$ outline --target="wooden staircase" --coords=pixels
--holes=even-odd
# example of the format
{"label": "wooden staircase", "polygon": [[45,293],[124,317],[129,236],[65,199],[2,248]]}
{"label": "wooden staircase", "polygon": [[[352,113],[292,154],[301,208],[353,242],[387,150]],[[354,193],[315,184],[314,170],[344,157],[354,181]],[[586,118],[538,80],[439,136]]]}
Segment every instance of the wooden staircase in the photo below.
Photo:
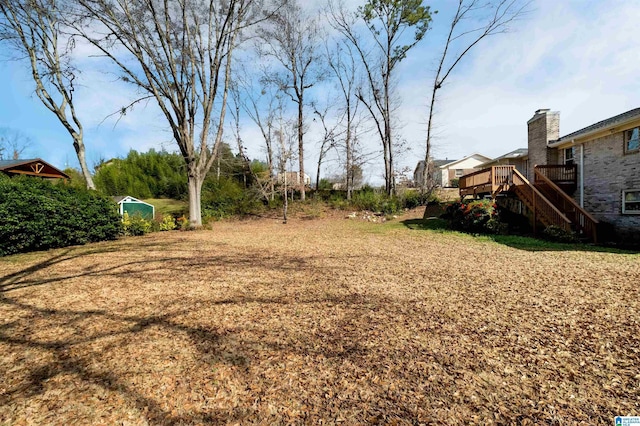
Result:
{"label": "wooden staircase", "polygon": [[535,235],[537,229],[537,225],[541,223],[544,227],[555,226],[569,232],[575,232],[583,238],[593,242],[597,242],[597,236],[596,232],[598,221],[576,203],[552,178],[558,176],[564,188],[571,188],[576,179],[575,167],[557,166],[549,166],[535,167],[533,185],[513,166],[493,166],[461,177],[459,183],[461,199],[471,194],[474,198],[489,194],[493,198],[502,193],[516,195],[532,214],[531,221]]}
{"label": "wooden staircase", "polygon": [[593,242],[597,242],[597,233],[598,221],[576,203],[574,199],[570,196],[552,180],[544,174],[536,167],[534,170],[534,184],[536,188],[560,210],[564,213],[566,217],[570,220],[576,233],[581,236]]}

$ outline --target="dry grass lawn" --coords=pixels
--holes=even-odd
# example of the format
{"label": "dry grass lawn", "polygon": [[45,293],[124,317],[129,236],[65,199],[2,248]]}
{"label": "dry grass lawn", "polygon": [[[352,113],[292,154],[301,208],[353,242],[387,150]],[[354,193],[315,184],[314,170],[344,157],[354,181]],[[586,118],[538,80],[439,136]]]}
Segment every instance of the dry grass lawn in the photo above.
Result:
{"label": "dry grass lawn", "polygon": [[399,424],[585,424],[611,424],[615,415],[640,415],[640,256],[588,251],[528,251],[461,234],[410,229],[397,222],[378,224],[336,218],[292,221],[286,225],[274,220],[216,223],[211,231],[159,233],[141,237],[0,259],[0,424]]}

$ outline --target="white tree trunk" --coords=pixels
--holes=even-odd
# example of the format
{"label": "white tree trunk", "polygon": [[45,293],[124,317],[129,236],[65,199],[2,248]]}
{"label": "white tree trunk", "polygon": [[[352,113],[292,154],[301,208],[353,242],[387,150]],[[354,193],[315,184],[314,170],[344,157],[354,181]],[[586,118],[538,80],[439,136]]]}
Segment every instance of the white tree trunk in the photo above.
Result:
{"label": "white tree trunk", "polygon": [[189,173],[188,180],[189,204],[189,217],[190,225],[197,228],[202,226],[201,203],[201,191],[203,180],[199,177],[197,173]]}

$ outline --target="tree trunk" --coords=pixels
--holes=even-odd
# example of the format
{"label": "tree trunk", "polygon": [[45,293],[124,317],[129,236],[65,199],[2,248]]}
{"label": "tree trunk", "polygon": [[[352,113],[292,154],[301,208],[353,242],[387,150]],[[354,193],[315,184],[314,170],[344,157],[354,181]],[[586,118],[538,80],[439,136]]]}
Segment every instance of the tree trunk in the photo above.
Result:
{"label": "tree trunk", "polygon": [[352,196],[353,186],[353,173],[354,173],[352,165],[351,138],[351,130],[352,120],[351,116],[350,103],[347,98],[347,123],[345,140],[346,152],[346,182],[347,200],[351,200]]}
{"label": "tree trunk", "polygon": [[319,185],[321,169],[322,158],[323,156],[321,150],[320,155],[318,161],[317,167],[316,180],[316,191],[320,190],[319,189]]}
{"label": "tree trunk", "polygon": [[305,183],[304,178],[304,158],[303,135],[303,99],[301,95],[298,104],[298,139],[299,161],[299,173],[300,195],[302,202],[306,199]]}
{"label": "tree trunk", "polygon": [[283,223],[287,223],[288,202],[288,198],[287,177],[287,172],[285,167],[284,176],[284,192],[283,213]]}
{"label": "tree trunk", "polygon": [[201,191],[203,180],[196,171],[191,171],[190,169],[188,176],[189,207],[189,217],[190,225],[197,228],[202,226],[201,205]]}
{"label": "tree trunk", "polygon": [[81,169],[82,174],[86,182],[87,189],[95,190],[96,188],[94,183],[90,172],[86,163],[85,150],[84,144],[81,136],[77,135],[73,135],[74,140],[73,145],[76,152]]}

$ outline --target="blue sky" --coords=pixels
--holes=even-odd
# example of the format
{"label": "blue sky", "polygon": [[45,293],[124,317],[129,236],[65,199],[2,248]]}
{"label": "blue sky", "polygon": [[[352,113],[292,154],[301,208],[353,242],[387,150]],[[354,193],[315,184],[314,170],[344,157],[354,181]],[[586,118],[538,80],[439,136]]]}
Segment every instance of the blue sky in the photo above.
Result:
{"label": "blue sky", "polygon": [[[476,152],[493,157],[526,145],[526,122],[538,108],[550,108],[561,112],[561,134],[566,134],[595,122],[640,106],[640,87],[638,56],[637,18],[640,14],[640,2],[618,1],[543,0],[532,3],[532,12],[508,33],[487,39],[462,63],[441,92],[436,110],[437,137],[435,147],[436,157],[454,159]],[[144,151],[150,148],[175,150],[175,146],[154,104],[140,106],[119,121],[104,118],[136,96],[129,87],[114,82],[114,76],[99,71],[105,66],[94,58],[83,61],[82,86],[77,89],[78,106],[84,125],[89,166],[100,160],[125,155],[130,148]],[[59,167],[78,165],[68,134],[35,95],[27,63],[0,61],[0,128],[19,130],[33,141],[25,155],[40,157]],[[452,1],[440,0],[428,4],[439,11],[423,43],[410,52],[398,72],[398,90],[402,100],[398,115],[402,121],[402,135],[412,149],[401,157],[401,164],[412,168],[423,155],[429,89],[437,55],[444,37]],[[262,157],[257,130],[246,122],[242,130],[250,158]],[[307,153],[306,169],[313,170],[318,136],[312,125],[307,136]],[[365,176],[374,183],[381,182],[383,166],[375,162],[366,167]],[[371,149],[379,149],[372,135]]]}

